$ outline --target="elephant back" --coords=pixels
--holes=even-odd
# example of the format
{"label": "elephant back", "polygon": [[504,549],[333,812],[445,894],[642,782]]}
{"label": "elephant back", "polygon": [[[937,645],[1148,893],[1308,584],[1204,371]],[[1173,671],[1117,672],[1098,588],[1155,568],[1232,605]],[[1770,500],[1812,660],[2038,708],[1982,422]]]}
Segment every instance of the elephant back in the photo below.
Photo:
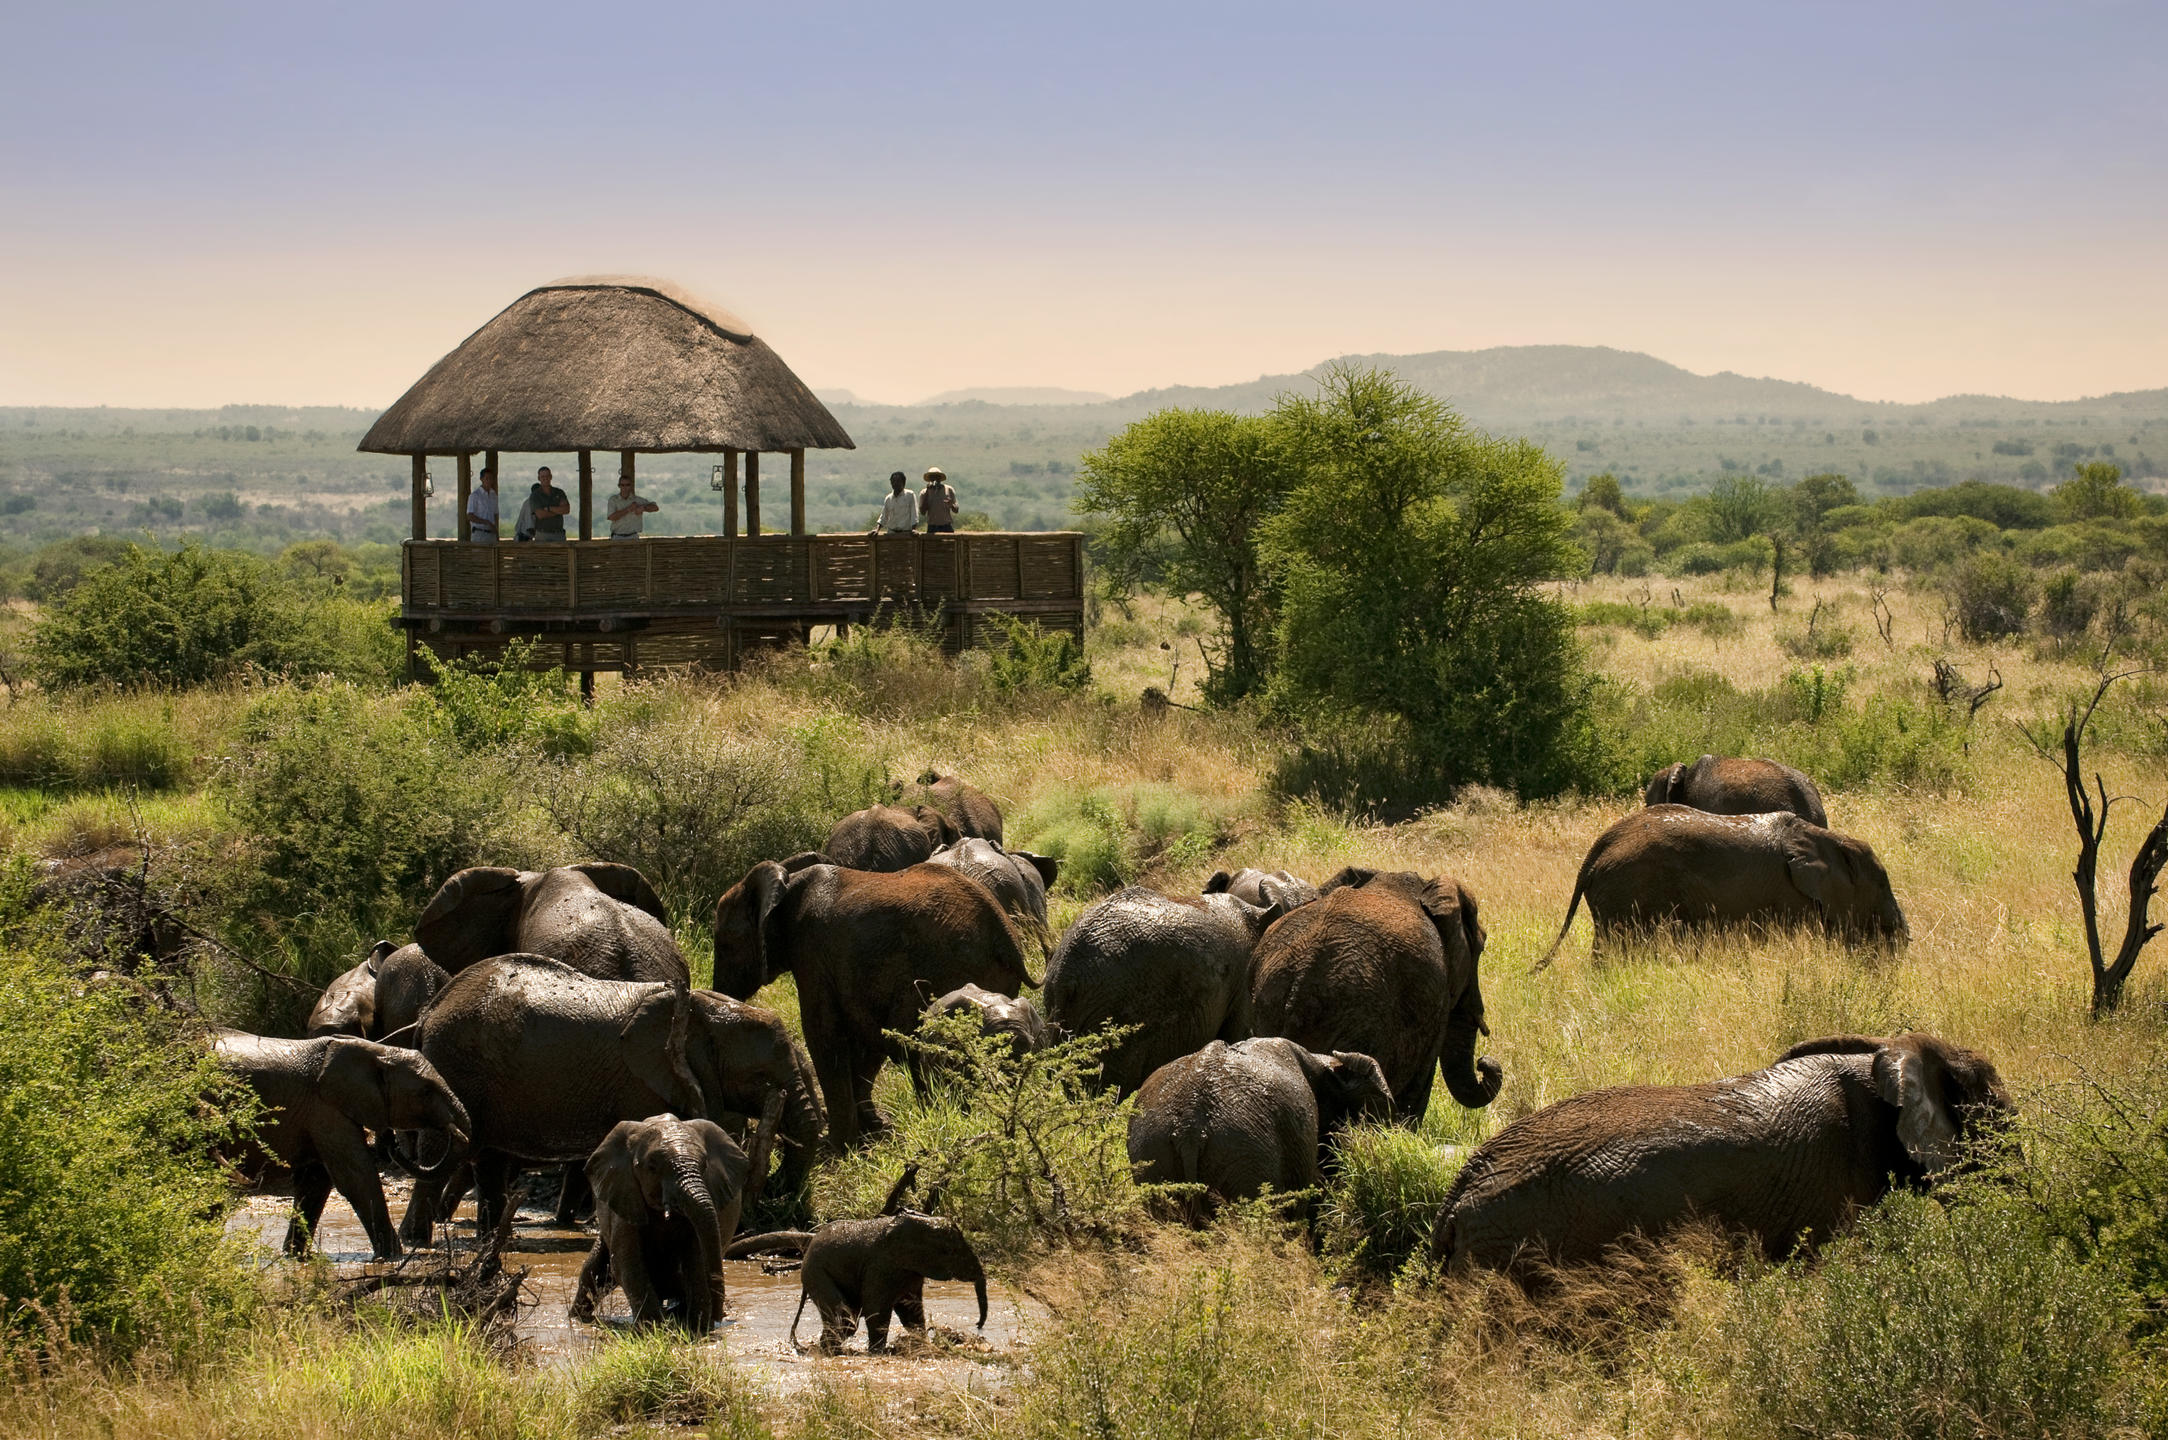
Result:
{"label": "elephant back", "polygon": [[942,840],[938,832],[930,832],[917,814],[891,806],[875,805],[843,817],[833,827],[821,851],[835,864],[849,869],[878,872],[896,872],[927,861]]}

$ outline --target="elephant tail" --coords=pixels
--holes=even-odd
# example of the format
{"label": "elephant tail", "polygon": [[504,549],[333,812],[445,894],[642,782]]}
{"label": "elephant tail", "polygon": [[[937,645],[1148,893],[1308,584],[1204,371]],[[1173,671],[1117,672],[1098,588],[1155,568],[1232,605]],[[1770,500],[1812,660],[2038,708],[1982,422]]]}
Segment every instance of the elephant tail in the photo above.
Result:
{"label": "elephant tail", "polygon": [[1532,975],[1541,972],[1549,967],[1570,932],[1584,893],[1586,881],[1586,865],[1582,874],[1578,876],[1565,919],[1558,934],[1545,954],[1528,972]]}
{"label": "elephant tail", "polygon": [[793,1321],[789,1334],[789,1342],[795,1352],[800,1349],[796,1338],[796,1334],[803,1310],[810,1293],[802,1287],[800,1300],[797,1308],[794,1312]]}

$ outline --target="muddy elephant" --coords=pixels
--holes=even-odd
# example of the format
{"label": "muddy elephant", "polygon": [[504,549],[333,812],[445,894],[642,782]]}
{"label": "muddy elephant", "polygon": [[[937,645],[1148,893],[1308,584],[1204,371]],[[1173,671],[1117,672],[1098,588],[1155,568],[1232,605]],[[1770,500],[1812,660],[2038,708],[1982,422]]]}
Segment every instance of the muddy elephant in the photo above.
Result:
{"label": "muddy elephant", "polygon": [[1646,805],[1678,804],[1718,814],[1745,815],[1775,812],[1789,812],[1824,828],[1828,823],[1822,799],[1813,781],[1798,769],[1765,759],[1703,755],[1696,762],[1675,764],[1657,772],[1645,789]]}
{"label": "muddy elephant", "polygon": [[[823,1116],[807,1062],[772,1013],[710,992],[656,983],[598,980],[546,956],[506,955],[480,963],[456,976],[424,1014],[418,1046],[444,1076],[472,1115],[478,1218],[484,1226],[495,1223],[515,1163],[584,1162],[617,1124],[663,1113],[712,1120],[759,1117],[773,1094],[784,1099],[779,1128],[784,1184],[801,1177],[819,1143]],[[427,1243],[440,1186],[418,1182],[401,1226],[412,1243]]]}
{"label": "muddy elephant", "polygon": [[1747,1233],[1773,1258],[1827,1238],[1896,1185],[1917,1186],[1950,1170],[1966,1149],[2012,1113],[1995,1068],[1981,1056],[1930,1035],[1906,1034],[1888,1038],[1840,1036],[1796,1044],[1766,1069],[1709,1084],[1612,1088],[1574,1096],[1512,1123],[1472,1153],[1453,1184],[1434,1232],[1433,1253],[1448,1266],[1499,1268],[1594,1261],[1629,1234],[1655,1238],[1696,1217]]}
{"label": "muddy elephant", "polygon": [[418,944],[396,947],[387,941],[379,941],[365,961],[334,979],[324,990],[307,1020],[308,1035],[345,1034],[411,1047],[421,1012],[450,979],[449,973],[429,959]]}
{"label": "muddy elephant", "polygon": [[890,873],[927,862],[936,850],[963,837],[952,822],[938,810],[922,805],[908,810],[886,805],[876,805],[842,817],[833,828],[819,853],[834,864],[857,870]]}
{"label": "muddy elephant", "polygon": [[1330,1145],[1351,1118],[1389,1116],[1393,1096],[1375,1059],[1358,1053],[1315,1054],[1287,1038],[1251,1038],[1232,1045],[1217,1042],[1157,1069],[1140,1089],[1128,1127],[1128,1155],[1140,1181],[1204,1186],[1204,1191],[1182,1197],[1184,1213],[1191,1223],[1203,1223],[1223,1201],[1252,1198],[1267,1191],[1293,1192],[1319,1187]]}
{"label": "muddy elephant", "polygon": [[943,776],[930,768],[918,777],[914,788],[899,795],[899,803],[906,798],[913,804],[930,807],[946,816],[962,837],[987,840],[998,846],[1004,842],[1003,817],[999,806],[982,791],[955,776]]}
{"label": "muddy elephant", "polygon": [[1902,944],[1909,932],[1884,867],[1867,843],[1784,812],[1739,816],[1719,815],[1667,803],[1631,813],[1608,828],[1592,846],[1579,871],[1564,924],[1538,969],[1556,956],[1585,897],[1599,946],[1618,937],[1670,923],[1689,928],[1816,926],[1845,941]]}
{"label": "muddy elephant", "polygon": [[453,975],[486,958],[515,953],[544,955],[597,978],[686,984],[689,969],[670,931],[662,901],[647,880],[631,866],[595,862],[529,873],[502,867],[473,867],[452,875],[429,902],[415,928],[416,941],[431,960]]}
{"label": "muddy elephant", "polygon": [[985,886],[1020,929],[1039,945],[1043,957],[1051,954],[1053,938],[1047,924],[1047,891],[1059,876],[1059,859],[1029,852],[1004,850],[996,841],[968,837],[935,850],[927,863],[952,866]]}
{"label": "muddy elephant", "polygon": [[1251,904],[1262,906],[1283,905],[1285,909],[1292,909],[1320,898],[1318,888],[1284,870],[1269,872],[1253,868],[1246,868],[1236,872],[1218,871],[1206,880],[1202,890],[1204,894],[1229,893]]}
{"label": "muddy elephant", "polygon": [[615,1284],[623,1289],[634,1320],[645,1325],[662,1321],[670,1303],[677,1305],[677,1319],[696,1335],[705,1335],[725,1313],[723,1251],[735,1235],[753,1163],[746,1151],[711,1121],[662,1114],[614,1126],[586,1163],[585,1172],[595,1198],[597,1238],[580,1273],[569,1317],[591,1322],[597,1302]]}
{"label": "muddy elephant", "polygon": [[1160,1066],[1196,1051],[1214,1039],[1234,1043],[1253,1034],[1251,996],[1252,950],[1283,910],[1278,906],[1258,907],[1226,894],[1174,898],[1143,887],[1128,887],[1090,907],[1065,933],[1047,970],[1043,997],[1048,1018],[1072,1036],[1112,1026],[1136,1028],[1104,1055],[1101,1074],[1106,1085],[1124,1094],[1134,1091]]}
{"label": "muddy elephant", "polygon": [[[971,1014],[977,1019],[981,1035],[1006,1037],[1014,1054],[1027,1055],[1042,1050],[1059,1031],[1048,1025],[1031,998],[1002,995],[971,983],[937,997],[926,983],[916,986],[924,1006],[921,1021],[958,1014]],[[914,1051],[908,1053],[908,1065],[916,1094],[923,1100],[931,1094],[932,1071],[942,1063]]]}
{"label": "muddy elephant", "polygon": [[845,1150],[884,1124],[872,1101],[874,1079],[893,1049],[883,1031],[911,1032],[919,1022],[921,981],[935,994],[974,984],[1012,997],[1031,982],[1017,930],[985,888],[951,867],[920,865],[895,873],[869,872],[833,864],[810,864],[791,872],[775,862],[762,862],[718,901],[715,916],[715,988],[744,1000],[787,972],[795,977],[803,1033],[827,1106],[830,1137]]}
{"label": "muddy elephant", "polygon": [[1362,1053],[1377,1059],[1393,1094],[1395,1118],[1412,1127],[1420,1124],[1441,1069],[1451,1098],[1469,1109],[1488,1105],[1502,1089],[1503,1070],[1494,1059],[1476,1054],[1478,1036],[1489,1034],[1478,968],[1487,941],[1475,899],[1456,879],[1347,867],[1323,883],[1319,900],[1290,912],[1258,945],[1253,985],[1253,1019],[1258,1034],[1284,1036],[1313,1051]]}
{"label": "muddy elephant", "polygon": [[806,1247],[801,1271],[801,1298],[793,1320],[790,1340],[795,1347],[797,1328],[808,1299],[814,1304],[823,1324],[819,1349],[833,1355],[855,1334],[861,1317],[866,1324],[869,1354],[886,1351],[891,1313],[910,1331],[924,1333],[923,1285],[925,1280],[968,1280],[974,1285],[978,1304],[978,1328],[983,1330],[988,1312],[986,1274],[967,1238],[953,1222],[912,1211],[869,1219],[832,1221],[813,1234]]}
{"label": "muddy elephant", "polygon": [[411,1131],[441,1137],[440,1160],[433,1166],[414,1166],[420,1184],[443,1178],[465,1161],[472,1135],[470,1115],[446,1080],[422,1054],[341,1035],[291,1041],[220,1029],[212,1037],[219,1066],[246,1081],[266,1108],[253,1139],[256,1147],[292,1170],[296,1213],[284,1241],[288,1253],[305,1254],[331,1190],[335,1187],[359,1217],[377,1259],[401,1255],[401,1241],[393,1227],[367,1132]]}

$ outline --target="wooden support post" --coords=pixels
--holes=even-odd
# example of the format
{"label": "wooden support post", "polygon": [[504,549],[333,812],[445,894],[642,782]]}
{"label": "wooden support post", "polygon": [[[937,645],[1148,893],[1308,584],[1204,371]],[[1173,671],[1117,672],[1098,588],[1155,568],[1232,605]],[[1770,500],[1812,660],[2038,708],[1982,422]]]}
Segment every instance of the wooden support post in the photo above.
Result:
{"label": "wooden support post", "polygon": [[579,515],[579,539],[584,540],[592,539],[592,509],[593,471],[592,450],[583,448],[578,451]]}
{"label": "wooden support post", "polygon": [[756,539],[761,533],[759,498],[759,451],[750,451],[745,454],[746,534]]}
{"label": "wooden support post", "polygon": [[740,476],[739,451],[729,448],[725,453],[724,532],[725,538],[736,538],[739,528],[739,480]]}
{"label": "wooden support post", "polygon": [[[635,479],[635,452],[630,450],[620,451],[620,479]],[[604,515],[607,520],[610,511],[615,508],[617,498],[614,493],[605,503]],[[609,533],[614,535],[614,525]]]}
{"label": "wooden support post", "polygon": [[457,458],[457,494],[458,508],[455,523],[455,535],[462,540],[470,539],[472,527],[467,518],[472,486],[472,455],[463,451]]}
{"label": "wooden support post", "polygon": [[791,515],[791,533],[795,536],[806,535],[806,483],[805,450],[801,447],[790,451]]}
{"label": "wooden support post", "polygon": [[428,472],[426,455],[412,455],[411,484],[411,524],[413,539],[424,540],[428,539],[427,520],[427,498],[425,492]]}

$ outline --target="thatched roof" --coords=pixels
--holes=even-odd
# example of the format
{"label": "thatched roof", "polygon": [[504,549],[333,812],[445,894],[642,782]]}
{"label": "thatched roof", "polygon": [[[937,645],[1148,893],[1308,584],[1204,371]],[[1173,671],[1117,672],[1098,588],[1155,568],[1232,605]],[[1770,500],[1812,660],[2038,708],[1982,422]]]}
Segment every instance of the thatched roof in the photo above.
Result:
{"label": "thatched roof", "polygon": [[539,287],[514,302],[437,363],[371,427],[358,448],[366,453],[443,454],[495,449],[526,453],[587,449],[656,452],[722,449],[777,452],[801,448],[856,448],[846,431],[778,355],[729,312],[701,303],[666,282],[634,277],[577,277]]}

